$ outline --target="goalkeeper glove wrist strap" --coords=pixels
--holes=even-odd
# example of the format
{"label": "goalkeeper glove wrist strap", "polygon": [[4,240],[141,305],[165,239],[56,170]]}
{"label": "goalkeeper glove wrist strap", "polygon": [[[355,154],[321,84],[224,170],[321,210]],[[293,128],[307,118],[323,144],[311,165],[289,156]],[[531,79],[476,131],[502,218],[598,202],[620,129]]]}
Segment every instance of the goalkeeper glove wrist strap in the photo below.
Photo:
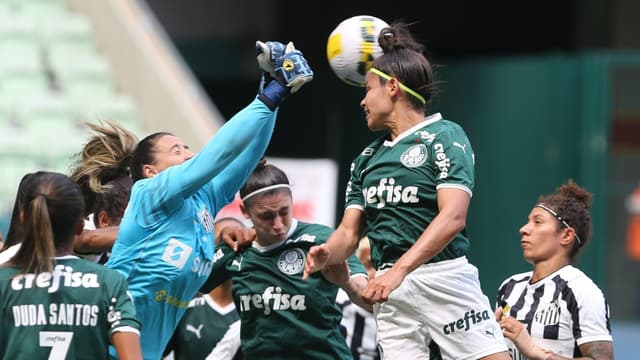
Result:
{"label": "goalkeeper glove wrist strap", "polygon": [[285,99],[289,95],[290,91],[287,86],[282,84],[276,80],[271,80],[257,97],[273,112]]}

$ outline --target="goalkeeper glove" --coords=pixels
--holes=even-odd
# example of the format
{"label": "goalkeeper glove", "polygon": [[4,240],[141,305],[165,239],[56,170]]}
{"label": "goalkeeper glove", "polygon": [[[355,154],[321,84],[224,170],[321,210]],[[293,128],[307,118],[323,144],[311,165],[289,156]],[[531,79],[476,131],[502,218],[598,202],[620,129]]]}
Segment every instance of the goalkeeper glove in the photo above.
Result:
{"label": "goalkeeper glove", "polygon": [[270,41],[266,42],[256,41],[257,62],[260,68],[274,79],[276,78],[275,69],[280,66],[287,46],[294,46],[291,42],[286,45],[276,41]]}
{"label": "goalkeeper glove", "polygon": [[284,100],[289,94],[297,91],[305,84],[309,82],[313,79],[313,71],[300,51],[296,50],[292,42],[289,42],[284,49],[282,43],[272,42],[263,43],[258,41],[256,47],[258,53],[257,57],[260,68],[264,71],[262,82],[266,82],[267,74],[271,79],[261,90],[259,97],[271,110],[275,110]]}

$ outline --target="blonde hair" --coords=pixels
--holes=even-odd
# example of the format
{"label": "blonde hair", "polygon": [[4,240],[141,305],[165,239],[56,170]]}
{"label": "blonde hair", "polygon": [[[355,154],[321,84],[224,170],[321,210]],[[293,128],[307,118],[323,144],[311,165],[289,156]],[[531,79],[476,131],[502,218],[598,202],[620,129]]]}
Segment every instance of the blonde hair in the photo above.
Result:
{"label": "blonde hair", "polygon": [[70,178],[80,185],[85,202],[86,213],[90,213],[94,208],[97,194],[110,188],[109,182],[123,176],[130,176],[130,167],[132,155],[138,143],[138,139],[136,135],[114,121],[106,120],[96,124],[86,123],[93,133],[76,157],[75,163],[71,173]]}

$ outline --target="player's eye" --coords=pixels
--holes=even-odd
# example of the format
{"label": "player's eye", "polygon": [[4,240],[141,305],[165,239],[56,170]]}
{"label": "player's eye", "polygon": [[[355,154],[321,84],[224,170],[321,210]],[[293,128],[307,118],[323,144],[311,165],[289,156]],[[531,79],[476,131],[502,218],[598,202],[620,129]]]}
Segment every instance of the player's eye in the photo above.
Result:
{"label": "player's eye", "polygon": [[271,213],[263,213],[258,216],[261,220],[266,221],[270,221],[274,219],[276,215],[277,214]]}

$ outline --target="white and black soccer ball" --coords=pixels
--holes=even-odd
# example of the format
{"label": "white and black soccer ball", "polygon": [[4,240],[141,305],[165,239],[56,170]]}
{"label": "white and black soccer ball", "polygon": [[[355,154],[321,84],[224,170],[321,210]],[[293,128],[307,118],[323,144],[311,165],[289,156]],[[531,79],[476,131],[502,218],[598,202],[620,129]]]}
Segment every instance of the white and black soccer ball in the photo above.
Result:
{"label": "white and black soccer ball", "polygon": [[374,16],[362,15],[357,15],[344,20],[333,30],[329,36],[327,43],[327,56],[330,66],[336,75],[343,81],[350,85],[361,87],[365,85],[365,76],[371,67],[373,60],[382,54],[382,50],[378,44],[378,38],[380,31],[384,28],[389,26],[386,22]]}

